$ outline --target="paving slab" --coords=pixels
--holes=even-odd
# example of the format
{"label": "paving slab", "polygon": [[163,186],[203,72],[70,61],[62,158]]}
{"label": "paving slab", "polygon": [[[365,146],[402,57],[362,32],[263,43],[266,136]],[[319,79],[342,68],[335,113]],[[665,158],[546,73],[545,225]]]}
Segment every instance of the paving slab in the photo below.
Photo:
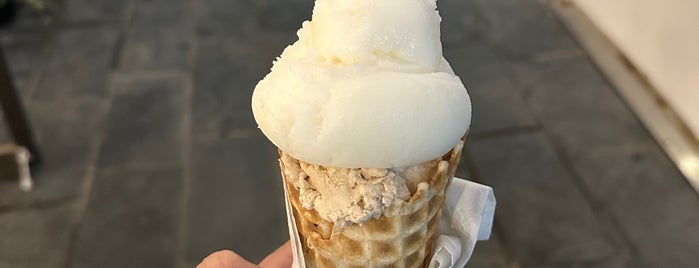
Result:
{"label": "paving slab", "polygon": [[181,210],[179,198],[181,197],[183,174],[180,169],[114,169],[110,170],[100,170],[96,176],[90,196],[88,206],[75,243],[75,251],[71,267],[173,267],[176,257],[179,217]]}
{"label": "paving slab", "polygon": [[257,55],[261,65],[264,70],[263,72],[266,76],[272,66],[272,62],[276,60],[282,53],[286,47],[298,41],[296,30],[291,31],[278,31],[261,34],[257,37]]}
{"label": "paving slab", "polygon": [[0,258],[0,267],[22,268],[65,267],[68,260],[68,253],[71,234],[75,226],[75,207],[74,202],[66,202],[58,204],[52,204],[48,206],[9,211],[3,211],[0,215]]}
{"label": "paving slab", "polygon": [[587,159],[575,162],[582,176],[598,198],[603,202],[603,206],[615,219],[625,237],[629,241],[633,256],[645,267],[699,267],[699,232],[694,231],[699,229],[699,197],[658,145],[653,145],[634,149],[597,153]]}
{"label": "paving slab", "polygon": [[118,32],[113,28],[105,26],[106,27],[92,27],[61,30],[56,33],[55,45],[46,65],[37,89],[33,97],[39,99],[60,99],[86,97],[99,98],[106,98],[108,93],[107,84],[107,76],[113,65],[113,55]]}
{"label": "paving slab", "polygon": [[224,37],[251,37],[258,33],[259,28],[256,9],[257,5],[255,0],[242,0],[238,1],[222,0],[204,0],[196,2],[197,34],[201,41],[211,37],[217,38]]}
{"label": "paving slab", "polygon": [[307,0],[303,1],[291,1],[271,2],[259,1],[257,9],[257,20],[260,30],[265,32],[282,31],[295,31],[299,29],[303,21],[311,20],[312,11],[314,6],[314,1]]}
{"label": "paving slab", "polygon": [[442,19],[441,24],[441,40],[444,48],[458,47],[469,42],[470,40],[483,38],[482,30],[485,25],[486,21],[482,14],[477,6],[475,1],[451,0],[439,0],[437,3],[439,13]]}
{"label": "paving slab", "polygon": [[189,58],[193,38],[191,22],[182,21],[182,22],[165,25],[152,25],[141,27],[133,27],[128,30],[120,56],[119,70],[127,72],[131,72],[147,70],[186,70],[189,66]]}
{"label": "paving slab", "polygon": [[667,158],[657,144],[650,142],[649,143],[626,146],[613,146],[584,152],[576,157],[572,163],[575,170],[590,191],[591,196],[595,205],[601,207],[614,202],[621,192],[626,192],[630,185],[638,182],[656,178],[664,178],[670,183],[680,183],[684,184],[683,179],[674,166]]}
{"label": "paving slab", "polygon": [[260,62],[259,57],[261,49],[257,40],[242,41],[236,38],[222,38],[213,40],[201,41],[198,46],[198,54],[194,72],[194,88],[192,104],[193,129],[192,133],[194,139],[228,137],[235,134],[235,130],[242,129],[255,129],[257,126],[252,115],[251,104],[252,93],[257,82],[265,76],[271,66],[271,62]]}
{"label": "paving slab", "polygon": [[68,22],[92,22],[121,23],[127,20],[133,8],[134,1],[130,0],[121,0],[117,1],[111,0],[65,0],[64,9],[63,21]]}
{"label": "paving slab", "polygon": [[582,262],[568,263],[550,264],[541,266],[523,265],[520,267],[531,268],[567,268],[571,267],[582,268],[641,268],[647,266],[643,266],[634,260],[627,256],[621,255],[614,255],[607,258],[601,259],[599,260]]}
{"label": "paving slab", "polygon": [[498,235],[494,233],[488,241],[478,241],[470,260],[465,267],[468,268],[502,268],[511,267],[508,263],[508,261],[503,250],[503,246]]}
{"label": "paving slab", "polygon": [[157,25],[164,26],[170,24],[182,23],[183,21],[190,22],[193,20],[194,14],[195,1],[187,0],[139,0],[134,3],[134,7],[129,27],[131,28],[140,27],[145,27],[151,25]]}
{"label": "paving slab", "polygon": [[134,72],[146,70],[188,70],[190,61],[190,55],[194,39],[194,15],[192,11],[194,3],[190,1],[180,0],[145,0],[135,2],[134,13],[126,33],[122,50],[120,54],[119,71]]}
{"label": "paving slab", "polygon": [[0,120],[0,143],[3,143],[14,142],[12,136],[9,131],[8,127],[6,125],[6,121],[4,119]]}
{"label": "paving slab", "polygon": [[191,192],[189,196],[185,261],[195,263],[200,261],[207,255],[214,251],[227,248],[232,249],[249,260],[257,262],[289,239],[283,200],[283,193],[276,149],[271,144],[260,132],[259,133],[248,138],[232,139],[213,141],[194,141],[192,145],[192,163]]}
{"label": "paving slab", "polygon": [[10,33],[2,34],[0,41],[6,62],[11,72],[15,87],[24,99],[28,99],[34,89],[34,83],[43,65],[43,62],[48,52],[48,34],[40,32],[20,32],[16,33]]}
{"label": "paving slab", "polygon": [[538,122],[522,98],[520,89],[516,87],[510,76],[506,75],[506,70],[489,45],[483,41],[472,40],[468,44],[458,47],[444,49],[445,56],[449,61],[456,74],[460,76],[468,91],[472,102],[472,117],[471,133],[475,135],[499,130],[523,128],[537,126]]}
{"label": "paving slab", "polygon": [[542,123],[555,140],[569,155],[573,156],[584,150],[622,145],[643,144],[652,141],[652,137],[638,119],[614,91],[605,79],[586,58],[573,57],[564,59],[539,62],[515,63],[513,68],[520,78],[518,78],[527,89],[525,100],[533,112]]}
{"label": "paving slab", "polygon": [[460,162],[460,163],[455,173],[455,177],[459,177],[460,178],[477,182],[477,177],[476,175],[473,171],[472,165],[472,161],[469,157],[468,154],[467,149],[464,149]]}
{"label": "paving slab", "polygon": [[185,108],[187,104],[185,97],[187,88],[184,78],[176,75],[171,75],[140,78],[129,78],[113,81],[114,95],[110,111],[107,118],[106,134],[100,153],[98,168],[149,167],[179,167],[181,163],[181,146],[183,139],[183,121]]}
{"label": "paving slab", "polygon": [[519,0],[476,0],[482,14],[486,21],[483,33],[499,48],[502,55],[512,60],[527,60],[541,53],[569,48],[576,48],[577,44],[574,40],[552,13],[539,1]]}
{"label": "paving slab", "polygon": [[18,189],[16,181],[0,181],[0,206],[13,206],[78,197],[82,190],[84,179],[89,166],[95,164],[92,154],[103,131],[103,124],[106,102],[97,100],[69,100],[64,102],[42,101],[32,101],[27,109],[31,123],[34,127],[35,134],[42,157],[41,165],[37,166],[33,171],[35,187],[31,192],[25,192]]}
{"label": "paving slab", "polygon": [[535,132],[511,136],[493,137],[485,139],[471,139],[469,148],[482,182],[493,187],[498,199],[498,207],[496,211],[496,221],[500,229],[503,240],[516,260],[524,266],[540,266],[559,263],[572,263],[599,260],[615,254],[618,250],[605,235],[603,230],[587,201],[556,154],[551,144],[541,133]]}

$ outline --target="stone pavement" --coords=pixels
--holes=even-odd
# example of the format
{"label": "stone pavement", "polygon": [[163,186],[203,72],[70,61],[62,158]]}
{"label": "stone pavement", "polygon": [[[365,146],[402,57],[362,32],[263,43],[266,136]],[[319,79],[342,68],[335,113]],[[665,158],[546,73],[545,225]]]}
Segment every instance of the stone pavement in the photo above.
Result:
{"label": "stone pavement", "polygon": [[[14,182],[0,181],[0,267],[192,267],[211,251],[231,247],[254,262],[288,239],[275,149],[256,128],[249,106],[252,89],[284,47],[295,40],[295,32],[302,21],[311,17],[312,0],[61,0],[49,25],[39,13],[24,8],[16,24],[0,32],[0,39],[43,151],[44,163],[36,170],[37,188],[28,194],[19,191]],[[458,175],[493,186],[499,200],[492,240],[479,243],[469,267],[699,267],[699,198],[636,117],[545,5],[535,0],[439,0],[443,29],[444,53],[468,87],[474,105],[472,130]]]}

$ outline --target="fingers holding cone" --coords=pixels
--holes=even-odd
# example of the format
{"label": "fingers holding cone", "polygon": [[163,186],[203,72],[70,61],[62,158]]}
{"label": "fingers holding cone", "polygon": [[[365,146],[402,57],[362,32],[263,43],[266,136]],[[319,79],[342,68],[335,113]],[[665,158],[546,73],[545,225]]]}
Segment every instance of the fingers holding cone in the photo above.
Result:
{"label": "fingers holding cone", "polygon": [[196,268],[273,268],[288,268],[292,266],[293,256],[291,250],[291,244],[287,241],[286,243],[269,255],[258,265],[253,264],[231,250],[223,250],[215,252],[206,257]]}
{"label": "fingers holding cone", "polygon": [[263,268],[287,268],[291,267],[293,260],[293,256],[291,248],[291,244],[289,240],[287,242],[260,262],[259,266]]}

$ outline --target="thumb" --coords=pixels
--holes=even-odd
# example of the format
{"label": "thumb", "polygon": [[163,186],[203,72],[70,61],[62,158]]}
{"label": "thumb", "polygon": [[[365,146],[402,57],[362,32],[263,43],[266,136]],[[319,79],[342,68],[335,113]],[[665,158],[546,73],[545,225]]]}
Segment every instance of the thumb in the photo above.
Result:
{"label": "thumb", "polygon": [[249,262],[234,252],[229,250],[222,250],[213,253],[206,257],[196,268],[257,268],[259,267]]}
{"label": "thumb", "polygon": [[291,249],[291,245],[289,241],[288,241],[275,251],[269,255],[261,262],[260,262],[259,266],[263,268],[287,268],[291,267],[293,260],[293,255]]}

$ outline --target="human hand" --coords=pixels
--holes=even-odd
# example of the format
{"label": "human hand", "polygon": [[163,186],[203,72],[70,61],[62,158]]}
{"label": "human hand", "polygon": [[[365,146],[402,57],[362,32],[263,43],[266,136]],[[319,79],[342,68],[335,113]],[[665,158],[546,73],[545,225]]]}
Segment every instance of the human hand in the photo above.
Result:
{"label": "human hand", "polygon": [[290,242],[287,242],[275,251],[270,254],[257,265],[251,263],[231,250],[223,250],[215,252],[206,257],[196,268],[287,268],[291,267],[293,257]]}

